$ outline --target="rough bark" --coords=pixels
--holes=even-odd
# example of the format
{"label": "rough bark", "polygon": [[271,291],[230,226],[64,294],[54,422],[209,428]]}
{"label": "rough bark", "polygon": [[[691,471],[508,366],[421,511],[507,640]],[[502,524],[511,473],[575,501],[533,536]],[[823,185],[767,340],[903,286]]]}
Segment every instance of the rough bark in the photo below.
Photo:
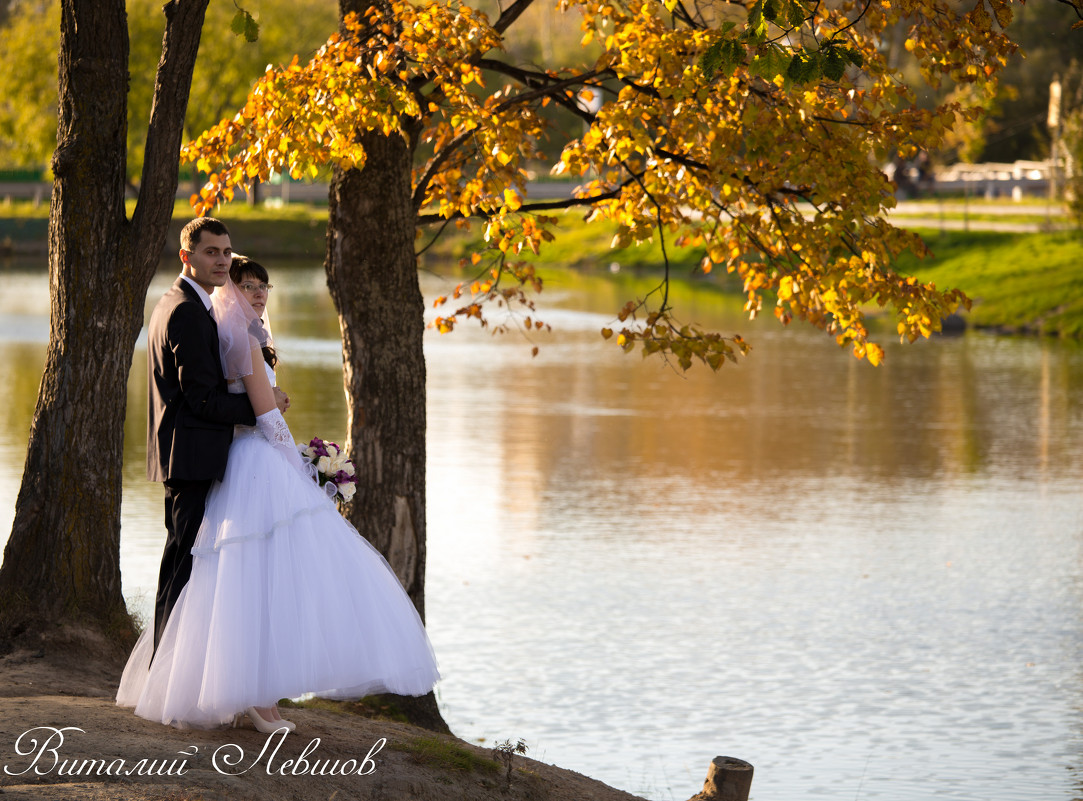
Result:
{"label": "rough bark", "polygon": [[[414,241],[417,218],[411,180],[415,139],[369,132],[359,134],[368,159],[363,170],[335,170],[330,188],[326,269],[329,289],[337,309],[342,334],[349,452],[362,478],[359,489],[346,514],[358,530],[386,557],[424,620],[424,583],[426,556],[426,415],[423,298],[419,287]],[[432,693],[420,699],[396,697],[390,700],[414,722],[435,730],[448,731]],[[365,1],[341,0],[340,12],[364,11]]]}
{"label": "rough bark", "polygon": [[361,533],[386,557],[420,612],[424,615],[425,521],[425,367],[422,343],[424,324],[413,237],[415,222],[410,180],[412,153],[409,144],[399,135],[364,134],[363,140],[368,162],[363,170],[336,171],[330,188],[327,263],[328,284],[339,315],[343,340],[345,389],[347,396],[347,435],[351,456],[362,477],[359,493],[348,507],[348,516]]}
{"label": "rough bark", "polygon": [[123,635],[131,632],[121,591],[119,563],[120,510],[126,385],[136,337],[141,329],[145,295],[164,245],[177,185],[177,159],[183,121],[207,1],[166,3],[167,22],[147,143],[141,195],[131,223],[124,212],[128,46],[125,0],[62,0],[59,66],[58,146],[53,158],[54,181],[49,224],[50,339],[11,533],[0,572],[0,643],[25,631],[33,635],[56,623],[93,624]]}

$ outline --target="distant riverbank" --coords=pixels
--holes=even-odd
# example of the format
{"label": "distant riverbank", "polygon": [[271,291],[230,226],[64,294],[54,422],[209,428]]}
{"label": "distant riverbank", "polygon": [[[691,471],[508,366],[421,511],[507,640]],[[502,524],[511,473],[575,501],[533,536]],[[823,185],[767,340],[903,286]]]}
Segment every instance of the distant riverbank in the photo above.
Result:
{"label": "distant riverbank", "polygon": [[1011,333],[1026,333],[1076,338],[1083,337],[1083,234],[1077,231],[1055,233],[1019,234],[992,232],[943,232],[920,230],[934,257],[921,261],[911,258],[904,260],[901,268],[942,288],[959,287],[973,300],[973,307],[966,317],[969,325]]}
{"label": "distant riverbank", "polygon": [[[971,311],[963,315],[968,325],[1011,333],[1026,333],[1083,338],[1083,235],[1078,231],[1031,233],[918,229],[934,256],[928,259],[905,258],[899,267],[942,288],[959,287],[975,302]],[[219,212],[229,225],[239,250],[272,260],[320,261],[324,260],[327,207],[296,204],[277,208],[236,204]],[[580,214],[566,214],[558,227],[556,241],[547,244],[540,257],[531,257],[541,271],[565,268],[603,273],[656,274],[663,259],[658,241],[635,248],[612,250],[609,246],[616,228],[606,223],[584,224]],[[48,208],[26,202],[0,206],[0,256],[43,256],[47,253]],[[740,283],[729,275],[696,275],[701,252],[669,248],[672,273],[678,282],[725,293],[740,293]],[[422,266],[439,269],[451,265],[481,244],[480,225],[470,233],[449,230],[423,257]],[[191,215],[186,203],[178,203],[163,256],[172,254],[181,228]],[[434,232],[423,230],[417,249],[425,248]],[[914,224],[929,225],[927,219]]]}
{"label": "distant riverbank", "polygon": [[[264,206],[254,207],[237,204],[221,211],[222,218],[228,223],[234,240],[245,253],[274,254],[274,258],[315,259],[320,261],[324,258],[328,212],[326,207],[299,204],[276,208]],[[29,201],[0,205],[0,256],[44,256],[48,249],[48,204],[35,205]],[[193,215],[187,203],[177,202],[163,255],[175,255],[180,230]]]}

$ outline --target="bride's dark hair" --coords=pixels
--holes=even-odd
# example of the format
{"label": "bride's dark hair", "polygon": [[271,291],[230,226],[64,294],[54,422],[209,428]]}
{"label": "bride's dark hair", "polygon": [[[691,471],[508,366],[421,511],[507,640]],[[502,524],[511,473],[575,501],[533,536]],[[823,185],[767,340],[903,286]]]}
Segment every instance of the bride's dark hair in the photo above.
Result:
{"label": "bride's dark hair", "polygon": [[[238,286],[243,283],[246,277],[250,277],[260,282],[269,283],[269,275],[265,267],[248,257],[233,254],[229,273],[231,281]],[[279,360],[273,347],[263,346],[262,351],[265,361],[273,370]]]}

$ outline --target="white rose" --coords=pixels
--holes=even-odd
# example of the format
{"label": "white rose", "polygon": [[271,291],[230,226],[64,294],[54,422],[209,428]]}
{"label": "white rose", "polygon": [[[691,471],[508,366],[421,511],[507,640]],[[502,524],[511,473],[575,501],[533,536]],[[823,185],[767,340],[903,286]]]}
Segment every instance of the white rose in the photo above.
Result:
{"label": "white rose", "polygon": [[351,482],[345,482],[338,487],[339,491],[342,496],[344,501],[350,501],[356,492],[356,485]]}
{"label": "white rose", "polygon": [[303,449],[303,454],[307,459],[312,459],[316,456],[316,452],[314,447],[308,446]]}
{"label": "white rose", "polygon": [[355,467],[352,462],[347,462],[343,468],[347,475],[351,476],[355,476]]}
{"label": "white rose", "polygon": [[346,457],[340,453],[337,457],[333,458],[331,462],[330,473],[335,474],[344,469],[347,461]]}
{"label": "white rose", "polygon": [[320,456],[317,463],[317,468],[320,473],[329,474],[332,461],[330,456]]}
{"label": "white rose", "polygon": [[326,443],[326,448],[328,455],[332,458],[336,457],[339,453],[339,449],[335,445],[331,443]]}

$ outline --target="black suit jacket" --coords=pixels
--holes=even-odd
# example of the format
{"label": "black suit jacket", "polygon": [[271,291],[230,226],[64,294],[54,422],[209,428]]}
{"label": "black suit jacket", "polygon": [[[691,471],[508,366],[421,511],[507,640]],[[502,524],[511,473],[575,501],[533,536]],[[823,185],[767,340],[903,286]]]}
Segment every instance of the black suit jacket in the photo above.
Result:
{"label": "black suit jacket", "polygon": [[195,289],[179,276],[153,310],[148,327],[149,414],[148,418],[147,475],[151,481],[220,479],[223,475],[235,424],[255,425],[255,419],[247,394],[229,394],[222,371],[216,324]]}

